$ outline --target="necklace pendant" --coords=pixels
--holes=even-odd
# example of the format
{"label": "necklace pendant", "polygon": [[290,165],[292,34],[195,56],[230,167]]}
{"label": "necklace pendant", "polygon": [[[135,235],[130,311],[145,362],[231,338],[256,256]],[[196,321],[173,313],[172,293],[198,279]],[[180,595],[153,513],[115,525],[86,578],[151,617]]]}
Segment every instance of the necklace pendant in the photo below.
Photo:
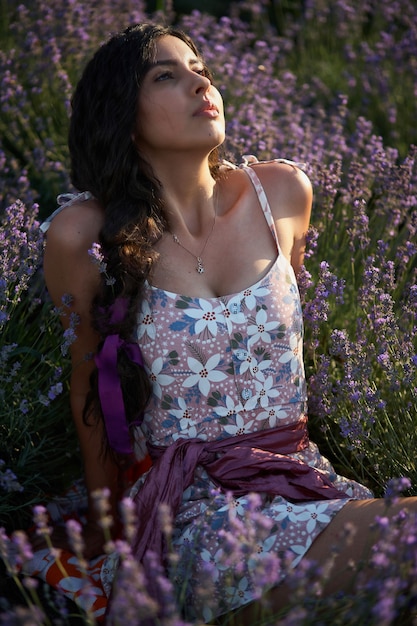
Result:
{"label": "necklace pendant", "polygon": [[196,271],[200,274],[204,273],[205,270],[203,265],[203,261],[202,261],[201,257],[197,257],[197,264]]}

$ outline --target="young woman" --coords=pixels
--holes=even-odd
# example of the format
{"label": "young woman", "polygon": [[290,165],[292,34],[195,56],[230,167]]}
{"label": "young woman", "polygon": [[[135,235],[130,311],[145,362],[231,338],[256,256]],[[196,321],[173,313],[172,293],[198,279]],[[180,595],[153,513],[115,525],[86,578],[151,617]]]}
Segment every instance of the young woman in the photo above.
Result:
{"label": "young woman", "polygon": [[[158,515],[158,504],[169,504],[173,515],[173,546],[179,557],[178,569],[188,581],[188,617],[211,617],[251,603],[256,595],[246,563],[231,587],[229,572],[221,561],[222,545],[220,529],[228,529],[227,493],[233,493],[236,515],[243,515],[252,491],[260,494],[260,511],[275,523],[259,549],[284,555],[292,568],[305,556],[324,564],[334,543],[338,541],[338,553],[327,592],[344,588],[351,582],[344,564],[359,564],[370,541],[372,520],[384,511],[384,501],[374,500],[367,488],[337,475],[306,435],[306,390],[302,353],[302,314],[295,276],[303,262],[305,236],[309,223],[312,195],[309,179],[294,163],[279,160],[236,167],[220,161],[217,151],[226,137],[222,100],[197,49],[187,35],[168,28],[140,24],[112,37],[87,65],[74,95],[69,142],[74,187],[83,193],[59,209],[46,224],[45,275],[50,294],[58,306],[66,293],[72,296],[72,310],[80,317],[72,349],[71,407],[79,435],[89,493],[106,485],[111,489],[113,512],[116,516],[120,460],[144,439],[154,463],[132,494],[139,519],[132,550],[140,561],[152,550],[163,559],[164,547]],[[216,607],[212,614],[199,605],[197,589],[210,570]],[[102,541],[93,510],[85,534],[90,555],[101,551]],[[272,608],[280,606],[286,593],[281,571],[269,593]],[[351,544],[341,533],[348,521],[360,528]],[[416,499],[409,498],[406,506],[416,508]]]}

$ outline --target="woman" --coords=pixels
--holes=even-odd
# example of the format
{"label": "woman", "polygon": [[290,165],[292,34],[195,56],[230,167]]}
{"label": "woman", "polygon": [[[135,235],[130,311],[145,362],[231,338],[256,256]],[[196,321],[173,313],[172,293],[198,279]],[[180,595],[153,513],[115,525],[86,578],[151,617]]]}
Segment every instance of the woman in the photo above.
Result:
{"label": "woman", "polygon": [[[168,28],[140,24],[116,35],[100,48],[86,68],[75,92],[69,142],[74,186],[84,194],[60,208],[46,225],[45,276],[50,294],[58,306],[66,293],[72,296],[72,309],[79,317],[76,340],[72,346],[71,404],[83,454],[88,491],[109,486],[115,515],[121,457],[130,453],[132,440],[145,437],[154,465],[132,494],[138,511],[138,526],[132,549],[140,561],[152,550],[163,559],[164,545],[158,521],[158,503],[169,503],[174,516],[173,546],[179,556],[179,573],[186,571],[192,557],[187,595],[188,617],[210,618],[249,603],[256,597],[248,569],[243,568],[234,587],[226,584],[230,572],[219,562],[222,546],[218,530],[228,528],[227,492],[233,492],[237,516],[249,506],[248,492],[260,493],[260,511],[275,524],[261,549],[284,555],[292,568],[304,557],[324,563],[337,540],[338,552],[327,593],[344,588],[350,583],[344,564],[358,565],[371,538],[371,522],[384,511],[384,501],[374,500],[367,488],[337,475],[308,438],[306,428],[306,393],[302,354],[302,319],[296,276],[302,264],[312,200],[311,182],[294,163],[279,161],[235,167],[219,160],[217,150],[226,138],[222,100],[198,51],[186,35]],[[214,612],[198,605],[196,588],[207,574],[209,562],[213,582]],[[102,542],[92,507],[90,521],[85,533],[90,555],[100,551]],[[269,596],[272,608],[278,608],[286,598],[282,572],[277,574]],[[361,528],[352,545],[342,535],[347,521]],[[410,497],[406,505],[415,510],[416,500]]]}

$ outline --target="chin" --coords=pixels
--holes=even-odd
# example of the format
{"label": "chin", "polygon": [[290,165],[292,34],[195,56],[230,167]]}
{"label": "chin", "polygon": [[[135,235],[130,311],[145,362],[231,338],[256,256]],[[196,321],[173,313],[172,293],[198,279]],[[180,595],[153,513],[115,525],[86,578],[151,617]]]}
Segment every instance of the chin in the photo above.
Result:
{"label": "chin", "polygon": [[212,149],[214,149],[218,147],[224,143],[225,139],[225,132],[223,131],[219,131],[216,129],[212,133],[211,132],[209,137],[211,141],[210,143],[212,144]]}

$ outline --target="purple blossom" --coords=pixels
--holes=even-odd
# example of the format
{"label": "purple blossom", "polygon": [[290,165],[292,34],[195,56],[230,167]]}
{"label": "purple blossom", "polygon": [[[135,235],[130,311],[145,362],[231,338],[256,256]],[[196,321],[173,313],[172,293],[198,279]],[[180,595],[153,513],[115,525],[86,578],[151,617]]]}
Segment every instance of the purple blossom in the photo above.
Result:
{"label": "purple blossom", "polygon": [[108,275],[107,270],[107,264],[103,253],[100,244],[94,242],[92,246],[88,251],[88,253],[93,262],[97,267],[100,273],[104,275],[106,284],[107,285],[111,286],[115,284],[115,278]]}
{"label": "purple blossom", "polygon": [[82,555],[84,548],[84,543],[82,535],[82,526],[78,521],[73,519],[68,519],[65,525],[68,538],[73,551],[78,556]]}
{"label": "purple blossom", "polygon": [[14,531],[11,537],[12,543],[16,547],[15,558],[15,563],[21,566],[27,561],[33,557],[33,552],[32,547],[30,543],[26,534],[22,531]]}
{"label": "purple blossom", "polygon": [[79,323],[79,315],[71,311],[69,319],[69,327],[64,330],[63,335],[63,341],[61,345],[61,352],[63,356],[67,356],[70,346],[76,341],[77,337],[76,332],[76,328]]}
{"label": "purple blossom", "polygon": [[395,478],[390,479],[386,485],[384,497],[390,502],[397,500],[403,492],[408,491],[411,487],[411,482],[409,478],[405,477],[395,479]]}
{"label": "purple blossom", "polygon": [[20,492],[24,490],[24,487],[19,483],[18,478],[10,468],[5,468],[6,462],[0,459],[0,488],[7,492]]}
{"label": "purple blossom", "polygon": [[63,386],[61,382],[60,382],[51,386],[51,387],[48,392],[48,399],[52,401],[56,399],[57,396],[61,394],[63,390]]}

